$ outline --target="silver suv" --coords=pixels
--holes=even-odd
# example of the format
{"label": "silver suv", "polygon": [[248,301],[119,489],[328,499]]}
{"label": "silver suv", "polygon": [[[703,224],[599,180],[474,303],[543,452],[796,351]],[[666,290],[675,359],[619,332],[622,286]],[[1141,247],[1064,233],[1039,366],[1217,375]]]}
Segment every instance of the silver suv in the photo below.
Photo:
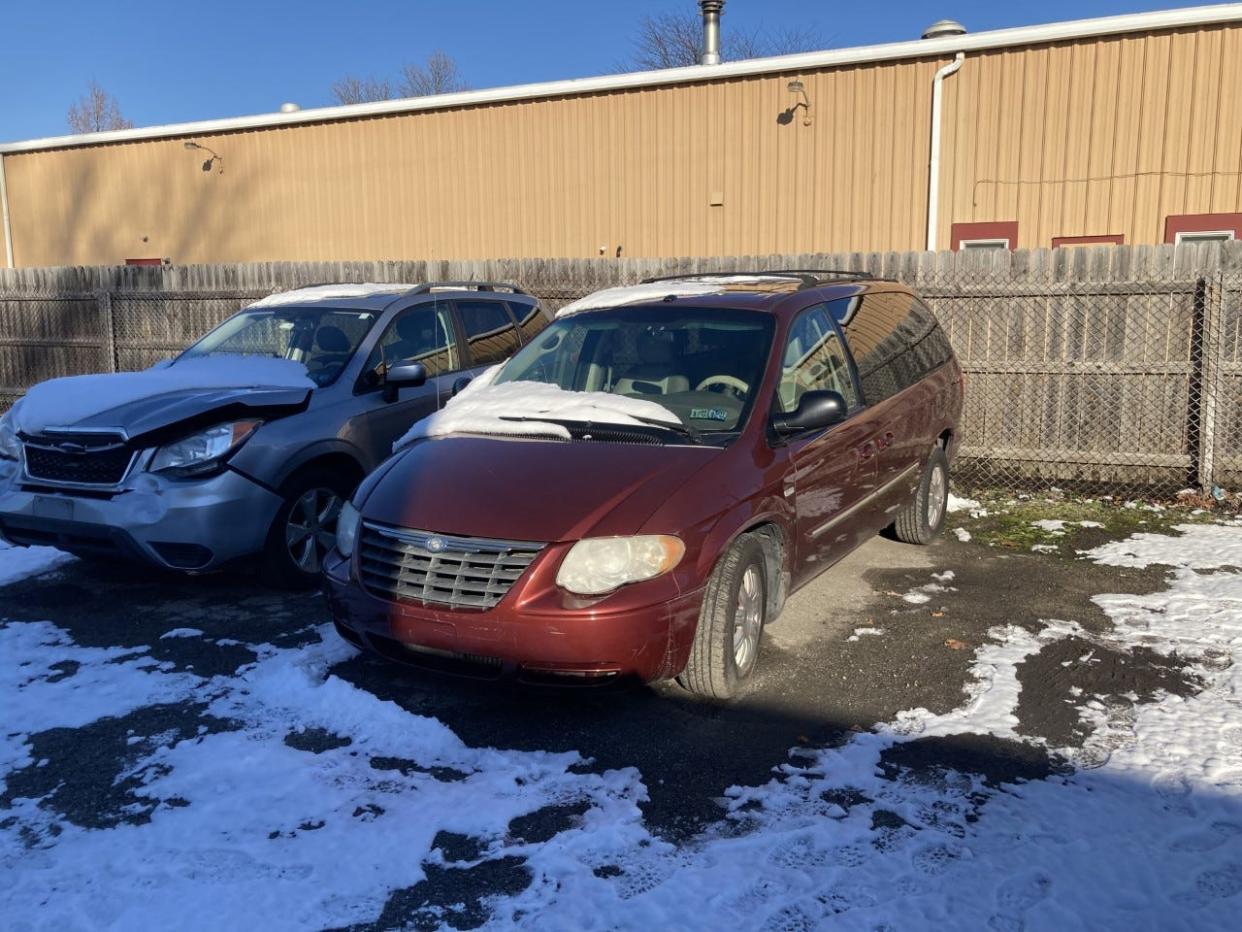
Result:
{"label": "silver suv", "polygon": [[[288,586],[313,582],[334,539],[337,514],[362,477],[390,455],[394,441],[417,420],[439,407],[481,367],[503,361],[549,322],[539,302],[512,284],[450,282],[418,285],[317,286],[272,296],[233,315],[168,364],[140,373],[78,377],[37,387],[0,420],[0,535],[16,545],[48,544],[84,556],[139,558],[172,570],[203,572],[258,553],[267,580]],[[258,357],[278,357],[299,363],[296,382],[229,376]],[[65,423],[45,416],[32,427],[29,422],[38,394],[66,400],[52,411],[92,410],[85,394],[96,393],[98,410]]]}

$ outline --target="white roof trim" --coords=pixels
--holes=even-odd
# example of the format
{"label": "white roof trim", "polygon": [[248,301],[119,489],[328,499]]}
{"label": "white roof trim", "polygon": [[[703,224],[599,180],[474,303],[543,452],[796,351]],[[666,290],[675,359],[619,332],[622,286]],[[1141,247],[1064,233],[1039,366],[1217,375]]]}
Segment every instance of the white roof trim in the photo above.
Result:
{"label": "white roof trim", "polygon": [[208,135],[238,131],[534,99],[580,95],[617,90],[708,81],[761,74],[804,71],[846,65],[951,55],[957,53],[1129,33],[1236,22],[1242,22],[1242,2],[1063,22],[928,39],[770,57],[709,66],[688,67],[503,87],[433,96],[247,116],[87,134],[63,136],[0,144],[0,154],[174,137]]}

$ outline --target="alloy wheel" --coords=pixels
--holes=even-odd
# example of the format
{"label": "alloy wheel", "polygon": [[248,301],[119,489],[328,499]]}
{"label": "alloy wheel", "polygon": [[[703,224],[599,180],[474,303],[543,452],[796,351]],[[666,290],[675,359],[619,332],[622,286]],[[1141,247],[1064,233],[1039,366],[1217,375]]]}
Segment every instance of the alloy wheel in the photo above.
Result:
{"label": "alloy wheel", "polygon": [[330,489],[318,488],[306,491],[294,504],[290,512],[286,527],[286,542],[290,556],[296,567],[304,573],[312,574],[319,572],[324,557],[335,542],[337,520],[343,504],[342,499]]}
{"label": "alloy wheel", "polygon": [[764,616],[764,595],[762,578],[758,567],[753,564],[747,567],[738,590],[738,599],[734,619],[733,641],[735,666],[740,673],[745,674],[757,654]]}
{"label": "alloy wheel", "polygon": [[943,468],[938,464],[933,467],[928,485],[927,521],[929,527],[934,528],[939,524],[946,502],[947,492],[946,474]]}

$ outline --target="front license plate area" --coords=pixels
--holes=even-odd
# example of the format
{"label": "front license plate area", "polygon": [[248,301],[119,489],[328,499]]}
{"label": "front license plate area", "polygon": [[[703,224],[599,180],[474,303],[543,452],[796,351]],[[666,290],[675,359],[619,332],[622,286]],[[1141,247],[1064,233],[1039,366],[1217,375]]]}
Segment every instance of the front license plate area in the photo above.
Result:
{"label": "front license plate area", "polygon": [[38,517],[70,521],[74,519],[74,500],[55,496],[35,495],[32,504],[32,513]]}

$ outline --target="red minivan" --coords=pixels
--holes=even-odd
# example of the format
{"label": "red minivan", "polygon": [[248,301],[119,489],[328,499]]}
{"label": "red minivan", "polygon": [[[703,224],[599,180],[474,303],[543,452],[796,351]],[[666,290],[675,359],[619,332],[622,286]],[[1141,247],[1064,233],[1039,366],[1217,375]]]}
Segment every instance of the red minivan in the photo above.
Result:
{"label": "red minivan", "polygon": [[393,456],[363,482],[338,522],[337,547],[325,561],[325,588],[340,634],[352,643],[408,663],[471,675],[587,685],[628,677],[649,681],[673,677],[693,692],[715,697],[733,696],[755,669],[764,626],[778,615],[788,595],[886,527],[904,542],[927,543],[942,526],[962,404],[963,375],[936,318],[908,287],[851,273],[777,271],[681,277],[602,291],[566,307],[543,333],[504,364],[486,372],[410,432]]}

